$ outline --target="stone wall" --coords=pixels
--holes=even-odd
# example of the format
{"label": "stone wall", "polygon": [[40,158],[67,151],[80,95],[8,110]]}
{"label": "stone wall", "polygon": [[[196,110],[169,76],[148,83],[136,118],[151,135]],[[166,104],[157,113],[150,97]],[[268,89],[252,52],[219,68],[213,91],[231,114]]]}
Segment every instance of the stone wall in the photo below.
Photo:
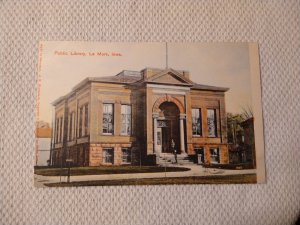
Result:
{"label": "stone wall", "polygon": [[[96,143],[98,144],[90,144],[89,147],[89,166],[111,165],[118,165],[131,164],[122,162],[122,148],[127,148],[131,149],[132,145],[130,144],[100,144]],[[114,159],[113,163],[107,163],[105,162],[103,156],[104,158],[103,149],[105,148],[113,148],[114,154]]]}
{"label": "stone wall", "polygon": [[[190,94],[190,98],[188,102],[186,123],[187,129],[187,138],[188,154],[191,155],[195,154],[194,150],[195,146],[200,146],[205,148],[205,152],[206,158],[209,162],[210,157],[209,150],[210,147],[216,147],[220,149],[220,163],[225,164],[229,163],[227,141],[227,127],[226,118],[225,101],[225,97],[224,93],[220,92],[213,92],[207,91],[193,90]],[[192,108],[201,109],[201,117],[202,131],[202,135],[196,136],[192,135]],[[208,109],[216,109],[217,133],[216,137],[208,137],[207,112]]]}
{"label": "stone wall", "polygon": [[226,145],[206,145],[204,146],[203,146],[205,158],[204,159],[206,164],[212,164],[211,157],[210,149],[213,148],[217,148],[219,149],[220,159],[220,164],[228,164],[229,162],[228,146]]}

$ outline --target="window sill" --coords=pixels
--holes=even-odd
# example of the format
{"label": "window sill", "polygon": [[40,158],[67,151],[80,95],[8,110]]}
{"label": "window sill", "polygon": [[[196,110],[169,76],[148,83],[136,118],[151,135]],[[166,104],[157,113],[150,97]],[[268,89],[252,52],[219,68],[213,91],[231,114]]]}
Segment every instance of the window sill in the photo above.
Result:
{"label": "window sill", "polygon": [[212,137],[208,136],[207,137],[200,135],[192,135],[192,138],[221,138],[217,136],[210,136]]}

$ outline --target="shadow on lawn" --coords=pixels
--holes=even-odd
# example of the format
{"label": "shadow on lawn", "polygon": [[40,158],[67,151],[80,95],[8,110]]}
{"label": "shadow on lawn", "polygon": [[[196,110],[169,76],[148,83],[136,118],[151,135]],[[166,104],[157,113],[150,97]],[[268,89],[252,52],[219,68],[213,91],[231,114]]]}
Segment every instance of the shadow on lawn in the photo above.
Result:
{"label": "shadow on lawn", "polygon": [[[75,167],[71,168],[71,176],[88,175],[95,175],[112,174],[145,173],[168,172],[178,172],[191,170],[189,168],[177,167],[170,167],[148,166],[100,166],[98,167]],[[68,168],[35,168],[34,173],[38,175],[49,176],[67,176],[68,172]]]}
{"label": "shadow on lawn", "polygon": [[245,175],[241,175],[219,176],[193,177],[178,177],[170,178],[172,177],[160,178],[153,178],[131,179],[107,180],[84,181],[65,183],[67,182],[61,183],[55,183],[45,184],[46,186],[51,187],[69,187],[92,186],[113,186],[136,185],[171,185],[194,184],[249,184],[253,184],[257,183],[256,174],[247,174]]}

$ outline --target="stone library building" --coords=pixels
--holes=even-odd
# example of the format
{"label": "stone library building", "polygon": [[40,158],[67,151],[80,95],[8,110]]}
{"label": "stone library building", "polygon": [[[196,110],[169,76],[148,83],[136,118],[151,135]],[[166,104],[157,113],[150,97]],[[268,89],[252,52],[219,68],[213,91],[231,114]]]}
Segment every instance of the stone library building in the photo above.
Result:
{"label": "stone library building", "polygon": [[140,71],[123,71],[114,76],[100,77],[88,77],[74,87],[70,92],[56,100],[52,103],[55,109],[55,114],[50,153],[50,159],[51,165],[64,165],[67,159],[77,166],[89,166],[134,164],[153,165],[165,163],[176,154],[180,163],[229,164],[225,102],[225,93],[229,88],[204,85],[192,82],[189,72],[170,69],[161,69],[147,68]]}

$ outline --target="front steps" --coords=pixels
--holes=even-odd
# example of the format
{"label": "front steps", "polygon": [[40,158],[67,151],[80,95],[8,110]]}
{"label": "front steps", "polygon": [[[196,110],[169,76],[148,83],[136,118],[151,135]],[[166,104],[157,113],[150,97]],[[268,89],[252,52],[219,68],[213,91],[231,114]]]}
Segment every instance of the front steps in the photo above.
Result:
{"label": "front steps", "polygon": [[189,156],[186,154],[178,154],[177,157],[177,163],[176,165],[175,159],[175,155],[170,153],[159,153],[161,154],[157,155],[156,160],[158,165],[165,166],[183,165],[189,165],[194,164],[194,162],[190,160]]}

